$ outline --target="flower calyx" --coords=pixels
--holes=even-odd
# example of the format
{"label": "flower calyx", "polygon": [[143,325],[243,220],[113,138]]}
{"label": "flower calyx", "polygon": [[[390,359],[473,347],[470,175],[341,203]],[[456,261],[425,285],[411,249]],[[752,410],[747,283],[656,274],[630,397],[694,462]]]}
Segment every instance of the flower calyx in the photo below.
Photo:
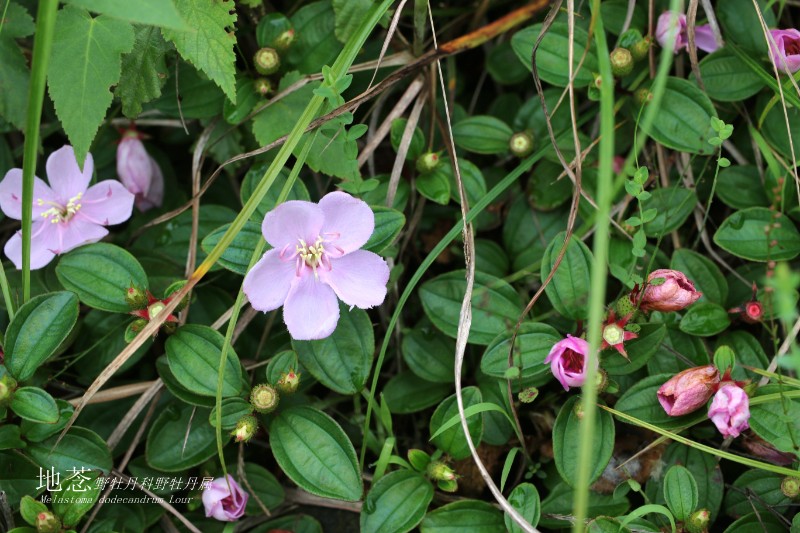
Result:
{"label": "flower calyx", "polygon": [[270,385],[266,384],[259,384],[252,388],[250,396],[250,403],[257,412],[264,414],[270,413],[276,409],[279,403],[280,398],[277,390]]}
{"label": "flower calyx", "polygon": [[245,415],[238,420],[235,427],[230,433],[234,438],[237,443],[242,442],[249,442],[256,433],[258,429],[258,421],[254,415]]}
{"label": "flower calyx", "polygon": [[609,348],[613,348],[626,359],[631,361],[624,347],[624,342],[638,337],[638,335],[627,327],[629,322],[634,313],[629,314],[617,320],[615,310],[610,310],[606,321],[603,326],[601,350]]}
{"label": "flower calyx", "polygon": [[[173,297],[169,297],[162,299],[157,299],[146,289],[143,299],[138,299],[137,295],[133,294],[131,298],[137,297],[137,304],[138,308],[133,309],[129,314],[138,318],[129,327],[135,334],[142,329],[152,320],[162,314],[167,306],[171,301]],[[169,314],[163,323],[161,328],[165,333],[170,334],[176,330],[179,320],[174,314]],[[126,290],[126,301],[128,300],[128,296],[130,289]]]}
{"label": "flower calyx", "polygon": [[282,393],[287,394],[295,393],[299,386],[301,374],[295,371],[291,367],[287,373],[281,373],[280,377],[276,384],[276,388]]}

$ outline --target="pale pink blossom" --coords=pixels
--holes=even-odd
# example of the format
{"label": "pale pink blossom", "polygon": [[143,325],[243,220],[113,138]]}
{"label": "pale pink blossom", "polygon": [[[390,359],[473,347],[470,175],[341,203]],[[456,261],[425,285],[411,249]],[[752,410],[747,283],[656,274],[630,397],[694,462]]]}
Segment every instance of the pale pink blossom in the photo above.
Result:
{"label": "pale pink blossom", "polygon": [[[46,164],[49,185],[39,178],[34,177],[33,196],[33,222],[31,230],[31,269],[43,268],[57,255],[65,253],[77,247],[99,241],[109,233],[105,226],[122,223],[129,219],[132,212],[134,197],[119,181],[106,180],[89,187],[94,168],[92,154],[87,154],[82,171],[78,166],[72,146],[67,145],[49,155]],[[0,184],[0,208],[9,218],[22,220],[22,169],[15,168],[8,171]],[[5,254],[19,270],[22,266],[22,240],[21,231],[17,231],[5,245]]]}
{"label": "pale pink blossom", "polygon": [[325,195],[318,204],[305,201],[287,201],[266,214],[261,232],[272,247],[246,275],[243,289],[254,309],[266,312],[284,306],[284,320],[291,336],[299,341],[325,338],[335,330],[339,317],[339,298],[347,305],[365,309],[379,305],[385,300],[389,271],[387,263],[377,254],[360,249],[368,240],[374,229],[374,214],[366,203],[343,192],[337,191]]}
{"label": "pale pink blossom", "polygon": [[748,420],[750,416],[748,395],[741,387],[734,383],[728,382],[721,386],[714,396],[709,409],[708,416],[724,437],[738,437],[741,432],[749,428]]}
{"label": "pale pink blossom", "polygon": [[788,71],[793,73],[800,69],[800,32],[796,29],[788,29],[786,30],[770,30],[771,39],[774,43],[770,42],[770,47],[771,57],[775,65],[781,70],[788,69]]}
{"label": "pale pink blossom", "polygon": [[[655,36],[660,46],[665,47],[674,34],[675,41],[673,50],[675,54],[688,48],[688,34],[686,16],[685,14],[666,11],[659,16],[657,23],[656,32]],[[711,53],[717,50],[718,46],[710,26],[706,25],[695,25],[695,43],[698,49]]]}
{"label": "pale pink blossom", "polygon": [[589,346],[587,340],[569,335],[555,344],[544,361],[551,364],[551,371],[567,392],[572,387],[579,387],[583,385],[588,367],[588,358]]}
{"label": "pale pink blossom", "polygon": [[650,273],[647,284],[643,292],[640,303],[640,309],[648,311],[653,310],[665,312],[679,311],[698,300],[703,295],[696,290],[692,282],[680,271],[668,269],[659,269]]}
{"label": "pale pink blossom", "polygon": [[249,496],[237,483],[232,476],[227,475],[227,479],[222,477],[214,479],[203,491],[202,496],[202,500],[205,509],[206,517],[212,517],[220,521],[226,521],[230,522],[235,521],[244,515],[246,506]]}
{"label": "pale pink blossom", "polygon": [[720,381],[719,373],[715,365],[706,365],[706,366],[691,368],[678,373],[662,385],[657,392],[658,400],[669,416],[681,416],[694,411],[705,405],[714,392]]}
{"label": "pale pink blossom", "polygon": [[123,185],[135,196],[135,205],[140,211],[144,212],[154,207],[160,207],[163,201],[164,189],[164,179],[160,168],[156,161],[148,154],[136,130],[129,130],[123,134],[117,149],[117,172]]}

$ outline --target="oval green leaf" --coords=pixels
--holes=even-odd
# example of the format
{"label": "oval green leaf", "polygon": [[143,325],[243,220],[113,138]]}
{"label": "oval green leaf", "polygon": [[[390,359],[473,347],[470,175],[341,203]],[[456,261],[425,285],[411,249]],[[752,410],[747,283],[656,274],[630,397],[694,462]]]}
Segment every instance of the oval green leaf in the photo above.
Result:
{"label": "oval green leaf", "polygon": [[[800,234],[792,221],[784,215],[766,208],[758,207],[753,207],[735,212],[724,221],[714,235],[714,242],[723,249],[739,257],[753,261],[775,261],[795,259],[800,253]],[[780,223],[780,227],[773,227],[769,234],[765,233],[764,228],[775,222]]]}
{"label": "oval green leaf", "polygon": [[[536,60],[537,70],[542,80],[558,87],[567,87],[569,80],[569,67],[566,63],[569,56],[569,46],[570,40],[568,27],[565,22],[555,22],[550,27],[542,40],[537,52]],[[574,31],[573,49],[574,53],[573,59],[574,81],[574,87],[584,87],[592,82],[592,73],[599,71],[598,63],[594,46],[594,40],[590,40],[588,33],[581,27],[575,26]],[[515,33],[511,40],[512,47],[518,58],[528,69],[532,71],[532,51],[543,25],[537,24]],[[584,49],[588,51],[584,58]]]}
{"label": "oval green leaf", "polygon": [[679,325],[680,330],[688,334],[705,337],[718,334],[725,330],[730,324],[730,319],[726,309],[717,304],[708,302],[701,302],[693,304],[682,318]]}
{"label": "oval green leaf", "polygon": [[[438,434],[432,441],[438,448],[449,455],[456,461],[470,456],[470,451],[460,422]],[[455,394],[445,399],[437,408],[431,417],[429,425],[430,434],[432,435],[438,432],[441,426],[449,421],[454,417],[458,417],[458,408]],[[477,448],[480,442],[483,430],[483,417],[478,415],[467,418],[467,424],[473,442]],[[465,409],[482,402],[482,396],[478,387],[466,387],[462,390],[463,404]]]}
{"label": "oval green leaf", "polygon": [[[575,411],[580,404],[580,397],[572,396],[562,407],[556,419],[553,429],[553,450],[555,465],[561,477],[565,482],[574,487],[577,483],[578,477],[581,420]],[[605,411],[597,409],[595,432],[592,438],[596,445],[592,447],[592,454],[590,464],[590,483],[599,478],[609,461],[613,452],[615,433],[613,417]]]}
{"label": "oval green leaf", "polygon": [[[537,386],[542,385],[550,380],[552,376],[549,365],[543,363],[554,344],[563,339],[561,334],[551,326],[537,322],[524,322],[520,327],[514,346],[512,365],[520,369],[521,386]],[[485,374],[498,378],[505,378],[509,367],[508,358],[513,332],[503,332],[494,339],[487,347],[481,360],[481,371]]]}
{"label": "oval green leaf", "polygon": [[706,94],[693,83],[684,79],[673,77],[669,77],[655,118],[648,132],[654,140],[669,148],[679,151],[702,155],[711,155],[715,148],[706,141],[715,135],[711,127],[711,117],[716,117],[716,112],[712,103]]}
{"label": "oval green leaf", "polygon": [[705,256],[691,250],[681,248],[674,252],[671,261],[670,268],[683,272],[686,276],[702,294],[700,301],[708,301],[722,305],[726,302],[728,294],[728,283],[717,265]]}
{"label": "oval green leaf", "polygon": [[507,124],[494,116],[476,115],[464,119],[454,124],[452,130],[454,142],[459,147],[467,151],[482,154],[499,154],[509,152],[509,142],[513,132]]}
{"label": "oval green leaf", "polygon": [[37,387],[22,387],[14,391],[10,405],[12,411],[23,419],[44,424],[55,424],[59,418],[59,409],[55,401],[49,393]]}
{"label": "oval green leaf", "polygon": [[421,533],[452,533],[460,531],[468,531],[472,533],[506,533],[502,512],[488,502],[477,500],[461,500],[441,507],[427,514],[420,526]]}
{"label": "oval green leaf", "polygon": [[432,484],[418,473],[408,470],[400,470],[384,476],[377,481],[366,496],[360,517],[361,533],[405,533],[412,530],[422,520],[433,497],[434,491]]}
{"label": "oval green leaf", "polygon": [[[561,262],[550,284],[546,287],[545,291],[552,305],[562,316],[575,320],[584,320],[588,318],[588,300],[590,288],[590,273],[593,261],[592,253],[584,243],[578,238],[571,238]],[[565,233],[559,233],[550,243],[544,253],[540,271],[542,280],[546,278],[552,270],[565,239]]]}
{"label": "oval green leaf", "polygon": [[[176,402],[172,402],[164,409],[152,425],[147,437],[145,455],[148,465],[153,468],[167,472],[180,472],[197,465],[213,456],[216,452],[216,439],[215,430],[208,422],[210,410]],[[223,432],[223,446],[228,436]]]}
{"label": "oval green leaf", "polygon": [[698,503],[698,487],[693,475],[687,468],[679,465],[674,465],[668,470],[664,480],[664,495],[666,502],[676,519],[683,521],[687,519],[696,508]]}
{"label": "oval green leaf", "polygon": [[[216,396],[221,352],[225,338],[218,332],[206,326],[191,324],[180,328],[167,340],[165,348],[170,370],[179,383],[189,391],[204,396]],[[238,396],[243,390],[240,362],[233,348],[229,347],[227,351],[227,363],[224,368],[224,377],[222,391],[222,397]]]}

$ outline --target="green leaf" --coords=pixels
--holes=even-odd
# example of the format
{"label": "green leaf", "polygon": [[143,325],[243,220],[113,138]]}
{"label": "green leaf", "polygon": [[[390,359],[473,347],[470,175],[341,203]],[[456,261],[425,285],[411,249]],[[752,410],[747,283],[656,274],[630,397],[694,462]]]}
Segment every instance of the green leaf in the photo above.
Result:
{"label": "green leaf", "polygon": [[763,80],[735,55],[727,49],[723,48],[707,56],[699,64],[700,72],[706,92],[713,101],[731,102],[742,101],[758,93],[765,85]]}
{"label": "green leaf", "polygon": [[[543,363],[554,344],[563,339],[561,334],[551,326],[540,322],[522,322],[516,337],[512,365],[520,370],[518,385],[522,387],[539,386],[551,380],[552,376],[549,366]],[[481,359],[481,370],[484,374],[497,378],[504,378],[509,367],[508,358],[513,332],[507,331],[499,334],[487,347]]]}
{"label": "green leaf", "polygon": [[[229,397],[222,400],[221,405],[222,409],[221,424],[223,430],[228,431],[234,429],[238,421],[244,416],[252,414],[254,409],[250,402],[239,397]],[[209,424],[216,428],[216,420],[217,412],[215,406],[209,414]]]}
{"label": "green leaf", "polygon": [[683,332],[693,335],[706,337],[718,334],[725,330],[730,324],[730,319],[726,309],[717,304],[708,302],[698,302],[691,306],[681,320],[679,326]]}
{"label": "green leaf", "polygon": [[210,408],[215,405],[215,399],[211,397],[198,395],[188,390],[180,384],[171,371],[166,355],[159,357],[156,361],[156,369],[166,388],[171,394],[182,401],[191,405]]}
{"label": "green leaf", "polygon": [[341,394],[354,394],[363,388],[370,372],[375,347],[373,329],[370,318],[364,310],[355,308],[351,310],[346,304],[340,302],[340,316],[338,324],[332,335],[321,340],[305,341],[292,340],[292,345],[304,367],[325,386]]}
{"label": "green leaf", "polygon": [[652,196],[647,200],[641,202],[641,208],[646,209],[656,209],[657,215],[643,226],[645,234],[651,237],[659,237],[680,227],[690,216],[697,202],[697,197],[694,191],[676,186],[668,188],[660,188],[652,191]]}
{"label": "green leaf", "polygon": [[59,409],[51,395],[42,389],[35,387],[22,387],[14,391],[10,405],[12,411],[23,419],[44,424],[54,424],[58,421],[59,415]]}
{"label": "green leaf", "polygon": [[786,529],[785,524],[779,519],[769,514],[762,514],[753,512],[732,523],[725,529],[723,533],[785,533]]}
{"label": "green leaf", "polygon": [[[288,170],[284,168],[279,173],[272,185],[262,199],[250,220],[257,223],[260,227],[267,212],[275,208],[281,191],[286,183],[289,174]],[[248,171],[242,183],[240,191],[241,199],[243,204],[249,200],[258,184],[265,174],[270,164],[266,163],[253,165]],[[302,180],[295,180],[290,190],[286,200],[297,200],[310,201],[310,195],[305,185]]]}
{"label": "green leaf", "polygon": [[63,400],[56,400],[56,404],[59,410],[58,421],[55,423],[42,424],[25,420],[23,420],[19,428],[26,441],[31,442],[39,442],[59,432],[64,428],[74,412],[74,408],[70,403]]}
{"label": "green leaf", "polygon": [[669,430],[684,427],[706,418],[707,414],[703,408],[694,413],[678,417],[672,417],[667,415],[657,398],[657,391],[665,382],[671,378],[672,374],[659,374],[649,376],[637,382],[622,395],[617,402],[615,409],[638,419],[657,425],[665,430]]}
{"label": "green leaf", "polygon": [[[508,498],[509,503],[535,528],[539,521],[541,513],[541,508],[540,497],[535,485],[527,482],[523,482],[516,486]],[[507,513],[504,516],[505,525],[509,533],[522,533],[523,531],[511,518]]]}
{"label": "green leaf", "polygon": [[249,487],[252,491],[248,500],[246,507],[248,514],[257,514],[261,512],[261,508],[256,501],[256,497],[270,510],[275,509],[281,505],[285,498],[285,492],[282,486],[272,473],[260,465],[253,463],[245,463],[244,468],[244,474]]}
{"label": "green leaf", "polygon": [[445,205],[449,203],[451,195],[451,189],[450,180],[442,173],[433,171],[423,174],[417,177],[415,184],[418,192],[424,197],[438,204]]}
{"label": "green leaf", "polygon": [[[39,467],[32,461],[26,458],[21,460],[19,452],[12,452],[0,452],[0,472],[2,472],[2,490],[5,492],[9,502],[19,502],[23,496],[35,495],[39,493]],[[33,528],[32,533],[37,532]]]}
{"label": "green leaf", "polygon": [[374,214],[375,225],[374,230],[368,241],[362,248],[379,254],[386,250],[395,240],[400,233],[405,224],[406,220],[402,212],[383,206],[370,206]]}
{"label": "green leaf", "polygon": [[663,483],[665,500],[676,519],[683,521],[687,520],[697,507],[698,501],[698,488],[692,473],[684,467],[679,465],[675,465],[668,470]]}
{"label": "green leaf", "polygon": [[[216,441],[215,430],[208,422],[209,410],[173,401],[163,408],[148,432],[145,453],[147,464],[155,469],[167,472],[180,472],[204,462],[216,453]],[[223,433],[223,446],[227,440],[227,436]]]}
{"label": "green leaf", "polygon": [[566,211],[560,210],[545,212],[533,210],[522,195],[518,195],[511,205],[503,226],[503,245],[511,258],[513,271],[528,270],[539,264],[548,244],[566,225]]}
{"label": "green leaf", "polygon": [[261,17],[256,28],[256,40],[259,47],[267,47],[276,48],[276,42],[284,33],[293,29],[290,21],[284,14],[276,12],[271,12]]}
{"label": "green leaf", "polygon": [[[778,212],[774,212],[767,208],[753,207],[735,212],[724,221],[714,235],[714,242],[723,249],[739,257],[753,261],[784,260],[790,260],[800,255],[800,234],[792,221],[787,217]],[[768,236],[763,229],[774,222],[780,223],[780,227],[773,227]]]}
{"label": "green leaf", "polygon": [[78,164],[82,167],[86,155],[100,125],[103,121],[113,98],[110,87],[119,81],[121,72],[121,55],[131,50],[134,44],[134,30],[128,22],[103,15],[94,18],[86,11],[77,7],[67,6],[59,11],[53,38],[53,49],[48,74],[49,92],[62,125],[74,148]]}
{"label": "green leaf", "polygon": [[[415,161],[422,155],[425,150],[425,137],[420,128],[417,126],[414,130],[411,141],[406,156],[406,160]],[[406,118],[398,118],[392,121],[390,132],[390,141],[393,148],[397,153],[408,121]]]}
{"label": "green leaf", "polygon": [[163,28],[162,32],[165,39],[174,43],[181,56],[203,72],[221,88],[231,102],[236,103],[235,74],[235,60],[234,47],[236,40],[232,30],[237,19],[234,3],[227,0],[209,2],[205,0],[174,0],[179,14],[186,22],[189,29],[185,31]]}
{"label": "green leaf", "polygon": [[[460,422],[432,438],[432,443],[455,460],[464,459],[471,454]],[[429,427],[431,435],[436,434],[442,425],[458,415],[458,408],[455,395],[451,395],[440,404],[431,417]],[[467,418],[467,425],[476,448],[480,442],[483,430],[483,418],[479,416]],[[482,402],[482,397],[480,391],[477,387],[465,387],[462,392],[463,402],[465,409]]]}
{"label": "green leaf", "polygon": [[[518,293],[503,280],[480,272],[476,272],[472,301],[472,325],[469,336],[469,342],[476,344],[487,345],[501,332],[510,328],[516,321],[522,306]],[[454,271],[442,275],[423,284],[419,291],[425,313],[436,327],[452,338],[456,338],[460,308],[466,286],[464,271]]]}
{"label": "green leaf", "polygon": [[69,4],[84,8],[90,11],[135,23],[184,30],[190,29],[181,17],[175,7],[173,0],[137,0],[133,2],[126,0],[64,0]]}
{"label": "green leaf", "polygon": [[[705,346],[701,338],[689,335],[679,330],[677,324],[669,324],[666,328],[666,334],[654,356],[649,359],[647,366],[648,374],[663,374],[670,373],[674,374],[691,367],[709,364],[709,357]],[[682,354],[682,358],[675,357],[675,353]]]}
{"label": "green leaf", "polygon": [[[307,156],[306,164],[313,170],[328,175],[346,180],[357,181],[361,178],[357,160],[358,148],[356,141],[349,138],[349,133],[342,124],[337,128],[333,127],[327,128],[323,126],[316,135],[312,133],[306,134],[313,137],[313,144]],[[306,141],[301,141],[296,147],[294,153],[296,157],[303,151]]]}
{"label": "green leaf", "polygon": [[668,77],[664,93],[659,107],[649,132],[653,139],[667,147],[675,150],[695,154],[708,155],[714,152],[713,147],[707,143],[707,139],[713,136],[713,131],[710,126],[710,118],[717,114],[708,96],[690,81],[674,77]]}
{"label": "green leaf", "polygon": [[340,426],[325,413],[308,406],[293,406],[283,411],[273,419],[269,427],[270,446],[279,465],[289,478],[304,490],[319,496],[348,501],[356,501],[361,499],[364,490],[354,447]]}
{"label": "green leaf", "polygon": [[[569,80],[569,69],[567,63],[569,44],[569,33],[567,24],[563,22],[554,22],[541,41],[536,58],[538,73],[542,80],[558,87],[566,87]],[[599,71],[594,44],[594,40],[590,40],[588,33],[582,28],[577,25],[574,29],[573,59],[574,79],[574,87],[584,87],[592,82],[592,73]],[[542,28],[542,24],[537,24],[515,33],[511,40],[511,45],[520,61],[530,70],[532,70],[531,62],[533,47]],[[583,51],[588,49],[587,55],[583,58]]]}
{"label": "green leaf", "polygon": [[[755,8],[753,0],[727,0],[719,5],[717,12],[724,36],[732,41],[749,50],[767,54],[767,46],[760,20]],[[768,2],[764,0],[758,0],[759,11],[764,18],[765,25],[773,29],[776,25],[776,18],[772,10],[767,8]]]}
{"label": "green leaf", "polygon": [[[557,529],[568,528],[570,523],[562,519],[548,518],[548,516],[559,515],[571,515],[574,502],[573,488],[563,482],[556,485],[542,502],[542,518],[539,525],[546,528]],[[600,494],[590,490],[587,517],[594,517],[599,515],[616,516],[624,514],[629,506],[628,500],[623,496],[607,494]]]}
{"label": "green leaf", "polygon": [[737,165],[721,170],[717,178],[716,195],[726,204],[737,209],[742,209],[752,207],[766,207],[770,203],[765,193],[764,186],[761,182],[757,167]]}
{"label": "green leaf", "polygon": [[402,356],[411,371],[422,379],[435,383],[452,383],[454,379],[454,366],[453,355],[455,351],[455,343],[432,328],[417,325],[413,330],[409,330],[402,336],[401,347]]}
{"label": "green leaf", "polygon": [[[592,253],[584,243],[578,238],[571,238],[561,262],[551,282],[545,289],[547,295],[553,307],[563,316],[575,320],[584,320],[588,318],[588,301],[590,286],[590,275],[593,259]],[[554,267],[556,259],[565,240],[566,233],[559,233],[551,241],[544,253],[540,271],[541,279],[545,279]]]}
{"label": "green leaf", "polygon": [[135,257],[125,250],[112,244],[104,243],[94,243],[76,249],[61,257],[56,268],[56,275],[65,288],[77,294],[81,302],[93,308],[118,313],[126,313],[131,310],[125,299],[126,290],[132,286],[144,290],[148,288],[148,280],[144,270]]}
{"label": "green leaf", "polygon": [[56,448],[57,435],[44,441],[36,443],[30,443],[27,449],[27,453],[43,470],[48,470],[52,467],[55,472],[65,477],[74,471],[72,469],[101,470],[106,476],[110,473],[112,466],[112,459],[111,454],[104,440],[94,432],[85,428],[74,426],[64,436]]}
{"label": "green leaf", "polygon": [[6,424],[0,427],[0,450],[21,449],[26,447],[26,443],[21,438],[21,433],[20,426]]}
{"label": "green leaf", "polygon": [[22,498],[20,502],[20,513],[26,522],[31,525],[35,525],[37,516],[40,512],[44,512],[48,511],[47,505],[27,495]]}
{"label": "green leaf", "polygon": [[[786,399],[782,401],[755,404],[750,407],[750,418],[748,422],[752,430],[760,437],[768,442],[774,447],[781,451],[795,454],[800,458],[800,416],[800,402],[792,399]],[[767,385],[759,388],[755,396],[780,393],[781,385]]]}
{"label": "green leaf", "polygon": [[603,368],[611,375],[628,375],[645,366],[657,352],[666,335],[667,327],[663,324],[654,323],[650,324],[642,324],[637,338],[625,342],[625,346],[629,359],[628,361],[613,349],[606,350],[603,355]]}
{"label": "green leaf", "polygon": [[70,473],[69,477],[62,479],[57,492],[57,497],[53,499],[53,513],[61,519],[63,526],[70,528],[76,526],[84,515],[94,506],[100,494],[101,487],[97,485],[96,481],[99,476],[99,472],[84,472],[77,469],[74,473]]}
{"label": "green leaf", "polygon": [[10,374],[20,381],[26,381],[32,377],[37,369],[51,356],[70,333],[78,318],[78,299],[73,293],[64,291],[41,295],[33,298],[21,307],[18,310],[6,331],[3,345],[5,352],[5,364]]}
{"label": "green leaf", "polygon": [[[313,90],[320,86],[320,82],[310,82],[278,101],[272,103],[258,114],[253,120],[253,133],[260,145],[267,145],[289,132],[302,114],[308,102],[313,96]],[[278,92],[283,91],[303,77],[297,71],[288,73],[282,77],[279,85]],[[305,144],[301,142],[296,145],[301,147]]]}
{"label": "green leaf", "polygon": [[[580,404],[580,397],[574,395],[562,405],[553,428],[553,450],[555,465],[561,477],[565,482],[574,487],[578,479],[581,418],[574,411]],[[590,464],[590,483],[599,478],[609,461],[613,452],[615,431],[613,417],[605,411],[600,410],[596,411],[596,424],[593,438],[596,445],[592,449],[592,454]]]}
{"label": "green leaf", "polygon": [[472,533],[505,533],[506,530],[502,512],[488,502],[467,499],[454,502],[441,507],[427,514],[420,525],[420,533],[454,533],[460,531],[468,531]]}
{"label": "green leaf", "polygon": [[726,302],[728,294],[728,286],[724,276],[715,263],[703,255],[688,249],[682,248],[674,252],[670,264],[670,268],[683,272],[702,294],[700,301],[708,301],[722,305]]}
{"label": "green leaf", "polygon": [[435,405],[448,395],[451,390],[450,385],[445,383],[433,383],[423,379],[410,372],[401,372],[389,380],[383,388],[383,395],[391,414],[407,414],[417,412]]}
{"label": "green leaf", "polygon": [[[246,274],[254,249],[262,239],[261,224],[249,219],[238,233],[218,261],[221,266],[242,276]],[[207,254],[216,246],[231,224],[225,224],[208,234],[200,243],[202,248]],[[267,243],[265,249],[271,248]]]}
{"label": "green leaf", "polygon": [[513,85],[528,80],[530,75],[526,67],[516,60],[515,53],[509,41],[497,42],[488,52],[485,68],[495,82],[504,85]]}
{"label": "green leaf", "polygon": [[[224,336],[207,326],[191,324],[181,327],[167,339],[165,349],[170,369],[180,384],[191,392],[204,396],[216,396],[221,352],[224,342]],[[243,390],[240,364],[234,349],[229,346],[227,352],[228,361],[225,367],[222,397],[238,396]]]}
{"label": "green leaf", "polygon": [[386,475],[378,480],[369,491],[365,499],[360,517],[360,527],[362,533],[405,533],[412,530],[423,518],[434,495],[434,489],[430,482],[418,473],[408,470],[399,470]]}
{"label": "green leaf", "polygon": [[215,84],[204,76],[189,63],[179,62],[177,70],[177,76],[179,83],[179,87],[174,83],[168,83],[163,87],[164,93],[152,103],[153,107],[168,116],[181,119],[195,118],[199,119],[215,117],[219,113],[225,99],[225,95]]}
{"label": "green leaf", "polygon": [[304,6],[290,17],[295,30],[296,39],[286,55],[287,63],[304,74],[319,73],[323,66],[333,64],[342,47],[335,34],[335,14],[331,2],[327,1],[317,1]]}
{"label": "green leaf", "polygon": [[734,351],[736,359],[736,365],[732,372],[733,379],[738,380],[746,380],[744,379],[756,380],[761,377],[755,373],[745,369],[743,365],[759,368],[766,369],[768,365],[768,358],[763,348],[758,340],[751,334],[745,331],[740,330],[728,331],[718,339],[716,347],[725,346],[729,347]]}
{"label": "green leaf", "polygon": [[337,39],[343,43],[346,43],[350,36],[355,33],[365,15],[369,10],[372,5],[372,0],[333,0],[332,4],[335,16],[335,35]]}
{"label": "green leaf", "polygon": [[167,69],[164,56],[170,47],[164,40],[158,29],[153,26],[146,26],[136,25],[134,29],[135,40],[132,51],[122,56],[121,76],[114,93],[122,102],[123,113],[130,118],[136,118],[142,112],[142,105],[159,97],[167,77]]}
{"label": "green leaf", "polygon": [[453,139],[457,146],[471,152],[482,154],[502,154],[509,151],[509,142],[513,132],[506,123],[492,116],[476,115],[461,120],[453,125]]}
{"label": "green leaf", "polygon": [[25,37],[33,33],[35,27],[32,18],[25,8],[14,2],[7,2],[0,23],[0,115],[20,130],[25,129],[25,124],[28,96],[28,87],[30,74],[25,57],[14,39]]}

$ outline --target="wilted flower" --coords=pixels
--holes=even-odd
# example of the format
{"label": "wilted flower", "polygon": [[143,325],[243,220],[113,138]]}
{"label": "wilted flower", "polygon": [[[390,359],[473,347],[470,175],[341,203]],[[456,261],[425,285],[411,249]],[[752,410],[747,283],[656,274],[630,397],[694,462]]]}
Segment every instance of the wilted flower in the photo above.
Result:
{"label": "wilted flower", "polygon": [[[688,48],[688,36],[686,16],[685,14],[666,11],[660,15],[657,24],[655,37],[661,47],[665,47],[672,36],[674,35],[674,53],[677,54],[680,50]],[[697,25],[695,28],[695,43],[698,49],[711,53],[715,51],[718,47],[714,36],[709,25]]]}
{"label": "wilted flower", "polygon": [[154,207],[160,207],[163,201],[164,191],[164,180],[163,175],[158,164],[147,152],[137,130],[130,130],[124,133],[117,149],[117,172],[123,185],[135,196],[135,205],[140,211],[144,212]]}
{"label": "wilted flower", "polygon": [[742,431],[749,428],[748,421],[750,416],[749,407],[749,400],[745,391],[738,385],[732,382],[725,382],[714,395],[708,414],[709,418],[713,422],[724,437],[738,437]]}
{"label": "wilted flower", "polygon": [[387,263],[378,254],[360,249],[368,240],[374,230],[374,214],[366,203],[343,192],[336,191],[325,195],[318,204],[305,201],[287,201],[266,214],[261,230],[267,242],[273,246],[246,275],[243,289],[254,309],[267,312],[284,305],[284,320],[291,336],[298,340],[323,339],[335,330],[339,317],[339,307],[337,296],[346,304],[364,309],[380,305],[385,298],[389,272]]}
{"label": "wilted flower", "polygon": [[780,451],[775,448],[768,442],[759,437],[752,432],[745,435],[741,443],[746,450],[750,453],[777,465],[786,466],[791,465],[797,457],[793,454]]}
{"label": "wilted flower", "polygon": [[668,269],[659,269],[650,273],[640,301],[640,309],[648,311],[654,310],[663,312],[680,311],[697,300],[703,295],[696,290],[692,282],[680,271]]}
{"label": "wilted flower", "polygon": [[796,29],[788,29],[786,30],[770,30],[771,39],[770,46],[771,57],[775,65],[781,70],[788,69],[788,71],[793,73],[800,69],[800,32]]}
{"label": "wilted flower", "polygon": [[567,392],[571,387],[579,387],[583,385],[588,365],[588,356],[589,346],[586,340],[569,335],[555,344],[544,361],[551,364],[551,371]]}
{"label": "wilted flower", "polygon": [[[72,146],[67,145],[49,155],[46,164],[46,170],[50,185],[35,176],[33,190],[33,222],[31,230],[31,269],[43,268],[56,256],[83,245],[99,241],[109,233],[104,226],[122,223],[131,217],[134,198],[119,181],[106,180],[89,187],[94,167],[92,155],[87,153],[83,170],[79,169]],[[15,168],[8,171],[0,184],[0,209],[10,218],[22,220],[22,169]],[[17,231],[5,245],[5,253],[18,269],[22,269],[22,240],[21,231]]]}
{"label": "wilted flower", "polygon": [[230,475],[227,475],[227,479],[222,477],[213,480],[204,490],[202,494],[202,499],[207,517],[212,517],[220,521],[235,521],[244,515],[245,507],[249,497],[248,493],[244,491]]}
{"label": "wilted flower", "polygon": [[706,366],[691,368],[678,373],[662,385],[657,392],[658,399],[668,416],[681,416],[694,411],[703,406],[712,395],[720,380],[719,372],[714,365],[706,365]]}

